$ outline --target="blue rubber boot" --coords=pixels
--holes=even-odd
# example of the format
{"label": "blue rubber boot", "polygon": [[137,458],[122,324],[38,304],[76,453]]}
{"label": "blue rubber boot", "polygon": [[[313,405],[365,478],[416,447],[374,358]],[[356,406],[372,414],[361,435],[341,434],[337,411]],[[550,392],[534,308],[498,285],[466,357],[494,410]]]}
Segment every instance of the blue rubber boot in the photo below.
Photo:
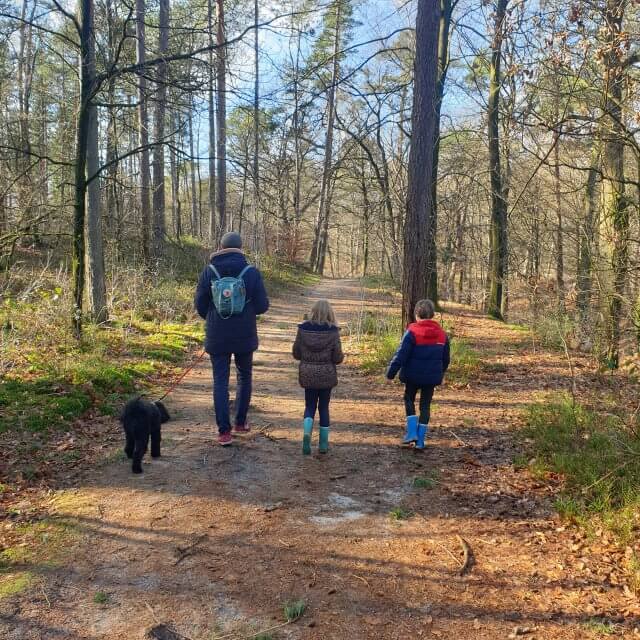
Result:
{"label": "blue rubber boot", "polygon": [[328,452],[329,440],[329,427],[319,427],[319,453],[324,454]]}
{"label": "blue rubber boot", "polygon": [[418,440],[418,416],[414,415],[412,416],[408,416],[406,420],[406,432],[403,441],[403,445],[410,445]]}
{"label": "blue rubber boot", "polygon": [[418,450],[423,450],[425,447],[425,440],[428,429],[427,425],[418,424],[417,435],[418,435],[415,447]]}
{"label": "blue rubber boot", "polygon": [[305,418],[303,422],[303,455],[311,455],[311,438],[313,426],[313,418]]}

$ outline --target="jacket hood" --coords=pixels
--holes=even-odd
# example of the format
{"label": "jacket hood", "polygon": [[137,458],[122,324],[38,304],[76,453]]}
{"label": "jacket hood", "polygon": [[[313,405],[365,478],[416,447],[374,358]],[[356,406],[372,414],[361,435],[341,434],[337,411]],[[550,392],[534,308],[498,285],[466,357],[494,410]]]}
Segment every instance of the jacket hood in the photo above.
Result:
{"label": "jacket hood", "polygon": [[238,249],[223,249],[211,255],[210,261],[216,268],[222,277],[229,276],[238,276],[240,272],[248,263],[244,253]]}
{"label": "jacket hood", "polygon": [[339,331],[339,328],[333,325],[321,324],[317,324],[310,321],[305,321],[297,326],[301,329],[306,331],[317,332],[324,332]]}
{"label": "jacket hood", "polygon": [[[322,330],[324,327],[310,323],[303,323],[300,328],[301,337],[305,347],[311,351],[318,352],[331,348],[335,340],[336,327],[326,327],[330,330]],[[306,328],[305,325],[318,328],[318,330],[310,329]]]}
{"label": "jacket hood", "polygon": [[446,335],[442,328],[437,321],[429,319],[425,320],[420,320],[409,325],[408,329],[416,338],[419,343],[424,344],[444,344],[446,340]]}

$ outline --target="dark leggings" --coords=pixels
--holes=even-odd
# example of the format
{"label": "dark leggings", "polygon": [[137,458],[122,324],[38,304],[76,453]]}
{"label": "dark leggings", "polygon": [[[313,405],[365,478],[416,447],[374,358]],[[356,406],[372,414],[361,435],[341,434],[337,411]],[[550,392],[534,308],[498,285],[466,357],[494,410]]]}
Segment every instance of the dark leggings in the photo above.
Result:
{"label": "dark leggings", "polygon": [[430,417],[430,407],[435,387],[431,385],[424,386],[420,386],[410,383],[406,383],[404,397],[406,416],[416,415],[415,405],[416,393],[420,390],[420,424],[428,425]]}
{"label": "dark leggings", "polygon": [[329,407],[332,389],[305,389],[305,408],[304,417],[315,419],[316,409],[319,412],[320,426],[325,427],[330,427],[330,420]]}

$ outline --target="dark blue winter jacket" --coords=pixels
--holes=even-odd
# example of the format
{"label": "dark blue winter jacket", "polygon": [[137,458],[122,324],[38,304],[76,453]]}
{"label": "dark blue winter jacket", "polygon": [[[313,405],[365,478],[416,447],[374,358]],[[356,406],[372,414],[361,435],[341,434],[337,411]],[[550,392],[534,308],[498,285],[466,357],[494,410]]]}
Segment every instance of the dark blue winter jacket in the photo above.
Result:
{"label": "dark blue winter jacket", "polygon": [[399,347],[389,365],[387,372],[387,377],[392,380],[400,370],[400,380],[404,383],[411,383],[418,386],[440,385],[450,362],[450,351],[448,337],[437,322],[433,320],[420,320],[409,325]]}
{"label": "dark blue winter jacket", "polygon": [[[270,306],[261,273],[257,268],[251,267],[243,276],[246,288],[246,303],[242,313],[223,320],[216,310],[212,299],[211,282],[216,277],[208,265],[201,274],[195,296],[194,305],[199,315],[206,320],[206,329],[205,350],[212,355],[228,353],[249,353],[258,349],[258,341],[256,317],[266,312]],[[237,249],[225,249],[213,254],[210,260],[222,277],[231,276],[236,278],[248,263],[243,253]]]}

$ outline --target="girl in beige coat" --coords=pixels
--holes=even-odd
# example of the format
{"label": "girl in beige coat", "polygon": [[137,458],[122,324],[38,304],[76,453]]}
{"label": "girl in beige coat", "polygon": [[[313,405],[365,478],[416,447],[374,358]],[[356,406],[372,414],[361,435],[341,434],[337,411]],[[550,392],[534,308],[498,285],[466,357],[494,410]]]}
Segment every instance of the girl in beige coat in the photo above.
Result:
{"label": "girl in beige coat", "polygon": [[305,390],[305,409],[303,427],[303,454],[311,454],[311,437],[316,411],[318,411],[320,423],[319,434],[319,453],[326,453],[328,449],[330,420],[329,407],[332,389],[338,384],[337,365],[343,361],[344,357],[342,350],[339,330],[333,309],[327,300],[318,300],[313,306],[307,320],[298,326],[298,331],[293,347],[293,357],[300,361],[299,372],[299,383]]}

